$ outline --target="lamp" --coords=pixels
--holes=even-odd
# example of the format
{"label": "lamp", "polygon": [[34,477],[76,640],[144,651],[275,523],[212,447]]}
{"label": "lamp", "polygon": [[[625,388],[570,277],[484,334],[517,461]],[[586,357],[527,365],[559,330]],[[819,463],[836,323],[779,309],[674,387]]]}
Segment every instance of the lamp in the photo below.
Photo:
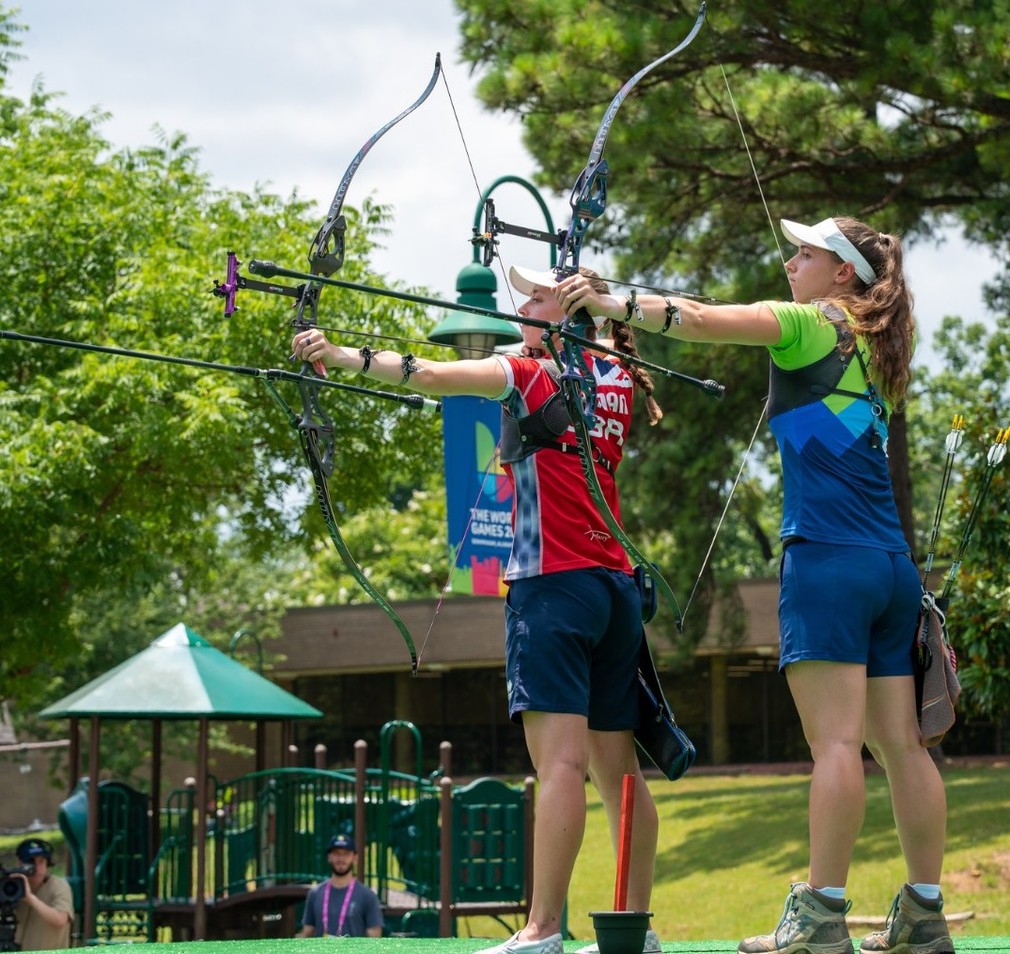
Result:
{"label": "lamp", "polygon": [[[517,343],[523,339],[514,323],[489,316],[450,312],[427,336],[429,340],[454,346],[462,358],[484,357],[498,346]],[[473,262],[464,267],[458,274],[456,284],[458,303],[494,310],[497,308],[496,301],[497,280],[493,270],[479,263]]]}

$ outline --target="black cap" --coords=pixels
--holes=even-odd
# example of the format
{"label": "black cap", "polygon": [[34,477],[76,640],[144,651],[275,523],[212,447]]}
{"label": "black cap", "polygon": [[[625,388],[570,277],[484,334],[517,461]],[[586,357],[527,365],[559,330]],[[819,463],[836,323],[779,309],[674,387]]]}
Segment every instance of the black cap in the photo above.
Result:
{"label": "black cap", "polygon": [[19,843],[15,851],[17,858],[24,864],[33,864],[38,857],[45,857],[47,861],[51,863],[53,850],[51,845],[47,842],[41,839],[35,838],[29,838]]}
{"label": "black cap", "polygon": [[341,849],[352,852],[356,851],[354,839],[346,834],[338,834],[331,838],[327,848],[327,853],[334,850]]}

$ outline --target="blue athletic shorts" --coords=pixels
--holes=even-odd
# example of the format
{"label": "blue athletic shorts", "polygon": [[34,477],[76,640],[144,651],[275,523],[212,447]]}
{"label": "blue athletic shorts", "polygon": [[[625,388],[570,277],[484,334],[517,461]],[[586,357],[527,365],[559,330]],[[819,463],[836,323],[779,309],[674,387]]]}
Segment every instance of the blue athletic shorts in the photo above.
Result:
{"label": "blue athletic shorts", "polygon": [[604,731],[631,729],[637,727],[637,673],[641,641],[644,634],[639,593],[632,575],[600,567],[554,573],[512,581],[506,601],[506,669],[509,715],[513,722],[520,722],[523,710],[586,715],[590,729]]}
{"label": "blue athletic shorts", "polygon": [[787,546],[781,560],[779,612],[780,634],[780,670],[791,663],[810,659],[865,664],[868,677],[911,675],[911,650],[923,588],[915,566],[908,556],[872,548],[799,541]]}

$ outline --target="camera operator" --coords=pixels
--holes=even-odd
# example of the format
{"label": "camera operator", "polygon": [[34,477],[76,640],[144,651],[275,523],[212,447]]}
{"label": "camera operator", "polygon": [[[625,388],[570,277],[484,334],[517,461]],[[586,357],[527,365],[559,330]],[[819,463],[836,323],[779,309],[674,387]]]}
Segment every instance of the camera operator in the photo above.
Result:
{"label": "camera operator", "polygon": [[68,880],[50,873],[53,849],[49,843],[39,838],[28,838],[18,844],[15,853],[22,865],[35,868],[32,874],[11,873],[8,877],[22,879],[25,883],[25,895],[17,903],[15,914],[17,921],[15,940],[23,951],[39,951],[67,949],[70,945],[70,930],[74,915],[73,895]]}

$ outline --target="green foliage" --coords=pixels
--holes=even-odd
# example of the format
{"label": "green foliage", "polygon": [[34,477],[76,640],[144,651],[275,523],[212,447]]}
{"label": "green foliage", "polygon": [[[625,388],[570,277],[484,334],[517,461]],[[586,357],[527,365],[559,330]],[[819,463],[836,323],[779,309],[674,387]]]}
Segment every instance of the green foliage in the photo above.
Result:
{"label": "green foliage", "polygon": [[[438,596],[446,585],[449,571],[446,535],[446,504],[444,484],[440,474],[431,476],[423,487],[407,487],[407,501],[400,507],[390,502],[348,515],[340,528],[345,540],[373,584],[391,600]],[[347,572],[338,555],[324,538],[316,539],[314,559],[303,566],[293,581],[289,596],[298,605],[328,605],[360,601],[364,597],[357,583]]]}
{"label": "green foliage", "polygon": [[[1003,250],[1007,241],[1007,0],[992,5],[880,3],[859,11],[802,3],[780,8],[738,0],[710,11],[709,24],[688,50],[649,76],[624,104],[607,146],[612,171],[609,215],[589,232],[593,242],[618,249],[618,271],[662,284],[685,284],[735,301],[775,297],[785,291],[737,125],[736,107],[771,209],[798,217],[850,211],[912,236],[927,234],[943,214],[959,217],[971,237]],[[242,623],[269,632],[283,603],[363,599],[334,560],[289,423],[263,391],[244,378],[4,340],[0,345],[0,522],[10,583],[0,592],[0,697],[51,698],[130,654],[180,618],[219,642]],[[158,135],[153,145],[114,151],[101,135],[102,113],[71,116],[39,85],[27,102],[0,96],[0,267],[4,284],[0,328],[258,367],[285,365],[290,331],[286,305],[246,292],[228,323],[207,291],[223,273],[225,252],[299,263],[319,214],[298,198],[216,191],[185,138]],[[566,190],[582,164],[606,104],[629,75],[683,38],[696,13],[691,4],[665,8],[631,0],[459,0],[464,56],[485,72],[480,90],[488,105],[524,114],[527,144],[543,167],[538,182]],[[627,525],[669,576],[685,605],[756,423],[767,383],[760,349],[710,349],[650,340],[650,358],[728,387],[721,403],[666,378],[656,383],[667,417],[654,429],[641,420],[621,478]],[[331,489],[340,522],[375,583],[395,598],[432,595],[445,581],[437,423],[357,396],[325,392],[338,450]],[[941,336],[948,372],[923,386],[909,416],[919,527],[928,526],[938,461],[915,446],[945,432],[953,404],[980,409],[975,454],[1006,409],[1006,326],[993,335],[952,323]],[[692,605],[684,638],[671,635],[671,651],[687,652],[705,630],[707,606],[739,578],[772,572],[778,512],[775,455],[762,431]],[[968,695],[986,712],[1006,706],[997,681],[1007,662],[999,653],[1007,533],[997,510],[983,515],[961,582]],[[326,288],[320,319],[364,332],[422,336],[420,309]],[[348,252],[343,278],[394,286],[369,268],[369,254],[389,223],[381,205],[348,208]],[[23,27],[0,6],[0,89]],[[990,290],[993,304],[1010,302],[1005,284]],[[1005,500],[1006,485],[993,483],[992,502]]]}
{"label": "green foliage", "polygon": [[[912,468],[929,509],[920,520],[920,526],[933,528],[944,458],[943,442],[955,413],[965,417],[964,440],[957,454],[947,505],[939,528],[936,556],[937,567],[947,567],[962,543],[969,515],[978,497],[986,466],[986,455],[1001,428],[1010,426],[1010,318],[1000,318],[992,329],[948,317],[936,339],[943,356],[945,371],[929,375],[919,384],[914,422],[917,450]],[[1010,715],[1010,621],[1006,616],[1010,600],[1010,517],[1006,511],[1010,488],[1005,460],[989,473],[991,481],[978,512],[975,529],[964,549],[964,561],[955,578],[947,624],[958,659],[964,709],[997,719]],[[932,590],[940,591],[943,580],[934,576],[929,582]]]}
{"label": "green foliage", "polygon": [[[684,611],[714,536],[727,499],[763,412],[763,401],[754,397],[763,394],[767,379],[767,355],[754,348],[709,348],[661,339],[649,351],[650,359],[699,379],[712,379],[727,384],[725,397],[718,401],[677,381],[657,380],[656,397],[664,411],[663,420],[650,428],[639,404],[631,443],[621,470],[622,514],[633,539],[649,539],[648,555],[667,575]],[[778,535],[777,500],[753,475],[760,473],[772,448],[765,428],[747,459],[747,479],[734,492],[731,511],[716,540],[716,545],[686,617],[685,634],[673,638],[680,652],[688,653],[706,631],[708,607],[717,594],[728,597],[727,583],[742,577],[761,577],[774,571],[772,546]]]}
{"label": "green foliage", "polygon": [[[1010,117],[1006,111],[1010,26],[1007,4],[882,2],[857,9],[804,2],[780,5],[731,0],[709,7],[707,25],[689,47],[648,75],[624,102],[608,136],[606,156],[610,169],[607,215],[588,232],[592,242],[614,253],[617,274],[667,288],[688,287],[728,300],[753,301],[787,294],[776,252],[782,241],[770,219],[850,213],[909,239],[929,237],[939,226],[957,222],[968,237],[1005,253],[1010,233]],[[628,77],[683,39],[698,12],[693,2],[662,6],[629,0],[570,0],[546,4],[459,0],[463,57],[482,73],[478,92],[485,105],[522,115],[525,144],[541,166],[537,184],[566,192],[581,168],[608,103]],[[657,393],[668,417],[653,431],[640,424],[621,478],[626,520],[635,533],[651,535],[649,551],[686,599],[718,522],[730,481],[753,430],[766,386],[764,356],[755,349],[706,349],[649,340],[648,356],[658,362],[727,384],[726,401],[717,404],[676,382],[660,382]],[[940,443],[954,409],[978,408],[989,438],[1005,420],[1007,350],[1003,325],[989,341],[982,328],[943,332],[940,343],[950,372],[919,387],[907,413],[912,447],[912,494],[920,538],[930,526],[941,463],[914,442]],[[665,625],[675,649],[687,653],[706,628],[706,606],[738,577],[771,572],[777,515],[774,453],[762,434],[743,488],[724,524],[681,638]],[[965,635],[974,652],[965,674],[970,695],[998,706],[996,684],[976,679],[976,660],[995,675],[1005,663],[982,652],[975,633],[991,648],[1004,638],[996,586]],[[991,566],[994,581],[1007,578],[1001,541],[992,550],[975,549],[976,566]],[[1006,277],[987,292],[990,305],[1007,309],[1010,284]],[[965,573],[963,607],[968,608],[974,580]]]}
{"label": "green foliage", "polygon": [[[809,779],[802,775],[742,775],[738,777],[690,774],[677,782],[649,781],[660,817],[660,839],[652,904],[654,926],[663,941],[733,939],[773,930],[791,881],[806,880],[808,860],[806,814]],[[1010,934],[1010,915],[1004,902],[1008,873],[1005,855],[1006,794],[1010,771],[1004,765],[965,769],[943,768],[948,798],[947,850],[943,886],[947,914],[973,910],[975,917],[952,929],[968,936]],[[878,772],[868,774],[866,819],[854,855],[847,892],[854,904],[850,917],[873,916],[883,919],[896,892],[907,876],[894,829],[886,778]],[[587,787],[589,811],[585,838],[568,896],[570,930],[578,937],[593,936],[588,911],[608,908],[614,881],[613,851],[603,809],[593,788]]]}
{"label": "green foliage", "polygon": [[[741,261],[770,261],[767,223],[741,137],[737,112],[769,205],[776,213],[799,217],[845,211],[872,218],[882,229],[928,233],[938,211],[965,212],[1006,205],[1008,119],[1006,109],[1010,24],[1005,4],[930,3],[911,6],[892,0],[855,11],[806,2],[775,6],[737,0],[709,7],[707,26],[689,47],[645,78],[623,105],[606,147],[613,183],[604,243],[624,251],[622,264],[629,273],[698,277],[707,291],[712,279]],[[663,6],[626,0],[571,0],[561,3],[488,3],[483,0],[456,0],[462,16],[463,57],[483,72],[478,94],[488,106],[524,116],[524,142],[542,166],[538,184],[565,190],[580,168],[607,103],[629,76],[684,38],[698,10],[692,2]]]}
{"label": "green foliage", "polygon": [[[305,485],[306,472],[291,425],[265,391],[246,377],[10,340],[0,345],[0,529],[5,543],[5,583],[0,599],[4,651],[0,664],[0,697],[33,699],[68,689],[127,655],[131,643],[145,643],[182,617],[209,636],[232,631],[245,621],[271,627],[295,564],[292,546],[312,555],[315,539],[325,532],[311,495],[291,493]],[[26,103],[5,99],[0,136],[0,268],[6,292],[0,306],[0,328],[20,333],[254,367],[286,367],[291,335],[288,302],[246,291],[233,318],[222,322],[220,300],[209,295],[213,277],[223,278],[226,252],[298,263],[318,226],[318,213],[296,196],[285,199],[257,190],[251,196],[214,190],[186,138],[160,135],[154,145],[114,151],[100,134],[101,113],[71,116],[40,86]],[[415,453],[417,446],[438,445],[438,422],[365,397],[327,390],[320,399],[333,418],[337,454],[331,493],[339,513],[380,506],[439,468],[438,456]],[[362,332],[420,336],[424,323],[422,310],[327,288],[321,297],[320,320]],[[389,220],[385,208],[366,201],[360,209],[346,208],[348,249],[343,276],[367,284],[394,285],[368,268],[369,255]],[[281,381],[280,392],[300,411],[296,390]],[[99,609],[106,606],[116,623],[103,633]],[[130,634],[131,640],[112,640],[109,632]],[[254,574],[255,560],[273,573]],[[143,625],[130,613],[150,612]]]}

